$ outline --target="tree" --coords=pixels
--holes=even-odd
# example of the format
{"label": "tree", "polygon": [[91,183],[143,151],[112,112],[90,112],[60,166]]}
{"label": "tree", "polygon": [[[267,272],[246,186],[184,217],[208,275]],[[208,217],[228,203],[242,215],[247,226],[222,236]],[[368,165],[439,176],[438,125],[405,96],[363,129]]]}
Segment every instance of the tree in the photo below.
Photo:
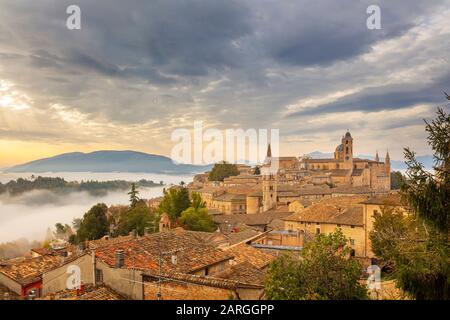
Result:
{"label": "tree", "polygon": [[127,211],[122,214],[119,221],[117,229],[117,233],[120,235],[127,235],[132,231],[136,231],[138,235],[143,236],[146,230],[153,230],[156,225],[156,217],[155,213],[148,208],[145,204],[139,204],[134,207],[132,207]]}
{"label": "tree", "polygon": [[397,190],[401,189],[406,182],[406,178],[401,172],[397,171],[394,171],[390,173],[391,179],[391,189],[393,190]]}
{"label": "tree", "polygon": [[131,207],[135,207],[139,201],[140,200],[138,196],[139,192],[136,187],[135,183],[132,183],[131,186],[131,191],[127,193],[130,195],[130,205]]}
{"label": "tree", "polygon": [[207,208],[198,208],[190,207],[182,212],[181,216],[179,219],[180,224],[186,229],[189,230],[196,231],[213,232],[217,229],[215,224],[208,212]]}
{"label": "tree", "polygon": [[350,257],[351,248],[347,244],[347,240],[339,228],[333,233],[326,235],[322,234],[318,235],[306,245],[299,256],[292,253],[281,256],[270,264],[265,284],[267,297],[271,299],[294,300],[320,300],[335,299],[339,300],[362,299],[368,299],[366,288],[358,282],[362,273],[360,263]]}
{"label": "tree", "polygon": [[450,114],[447,115],[442,108],[438,108],[437,117],[430,123],[425,121],[428,134],[428,143],[431,147],[434,153],[434,173],[426,171],[421,163],[419,163],[415,157],[415,153],[406,147],[404,153],[406,158],[408,183],[404,186],[403,190],[408,202],[414,213],[429,224],[448,236],[450,223]]}
{"label": "tree", "polygon": [[375,241],[372,245],[374,251],[379,258],[391,262],[394,266],[393,275],[397,281],[397,285],[407,293],[417,299],[450,299],[450,250],[448,238],[449,232],[450,198],[450,116],[438,107],[437,116],[431,123],[425,121],[428,134],[428,142],[434,153],[434,172],[427,172],[415,157],[415,153],[408,148],[405,148],[406,163],[408,168],[406,174],[407,178],[401,193],[411,212],[410,217],[402,217],[390,215],[376,215],[374,229],[371,233],[371,238]]}
{"label": "tree", "polygon": [[84,214],[78,230],[77,231],[77,237],[76,242],[81,242],[87,240],[93,240],[98,239],[108,234],[108,227],[107,218],[106,214],[108,209],[104,203],[99,203],[91,208],[88,212]]}
{"label": "tree", "polygon": [[256,166],[254,171],[254,175],[260,175],[261,173],[260,167],[258,166]]}
{"label": "tree", "polygon": [[387,206],[383,206],[380,213],[374,214],[374,227],[369,236],[371,241],[372,249],[377,257],[382,259],[381,267],[390,272],[392,277],[396,279],[399,287],[413,298],[420,299],[450,299],[449,272],[449,266],[448,259],[450,252],[446,243],[442,242],[435,232],[430,233],[431,229],[425,225],[419,217],[404,213]]}
{"label": "tree", "polygon": [[183,187],[175,187],[168,190],[164,190],[164,196],[158,208],[160,214],[164,213],[168,214],[171,220],[175,220],[178,219],[183,211],[190,207],[191,203],[189,197],[189,193],[187,189]]}
{"label": "tree", "polygon": [[216,163],[211,171],[208,176],[209,181],[222,181],[226,178],[231,176],[235,176],[239,175],[239,171],[236,165],[235,164],[231,164],[224,161],[223,162],[217,163]]}
{"label": "tree", "polygon": [[192,196],[192,203],[190,207],[182,212],[181,216],[179,219],[180,224],[186,229],[196,231],[212,232],[217,229],[212,217],[208,214],[208,210],[206,209],[206,205],[199,194],[193,191]]}

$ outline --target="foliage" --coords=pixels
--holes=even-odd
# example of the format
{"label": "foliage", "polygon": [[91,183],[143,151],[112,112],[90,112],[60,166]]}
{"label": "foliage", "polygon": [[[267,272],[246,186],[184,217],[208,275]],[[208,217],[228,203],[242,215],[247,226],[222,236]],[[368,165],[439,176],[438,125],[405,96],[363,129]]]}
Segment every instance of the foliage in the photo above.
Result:
{"label": "foliage", "polygon": [[261,173],[260,167],[258,166],[256,166],[254,171],[254,175],[260,175]]}
{"label": "foliage", "polygon": [[239,175],[239,171],[237,166],[235,164],[231,164],[224,161],[223,162],[217,163],[214,166],[208,176],[209,181],[222,181],[226,178]]}
{"label": "foliage", "polygon": [[55,227],[56,230],[54,234],[55,238],[60,239],[68,239],[73,233],[72,228],[68,225],[66,224],[64,225],[60,223],[57,223],[56,222]]}
{"label": "foliage", "polygon": [[393,190],[397,190],[401,189],[406,182],[406,178],[401,172],[397,171],[393,171],[390,173],[391,179],[391,189]]}
{"label": "foliage", "polygon": [[160,214],[164,213],[168,214],[171,220],[175,220],[179,218],[182,212],[188,208],[191,204],[189,197],[189,193],[187,189],[183,187],[173,187],[168,190],[164,190],[164,196],[158,208]]}
{"label": "foliage", "polygon": [[[33,190],[48,190],[54,192],[66,194],[64,193],[79,191],[85,191],[94,196],[100,196],[104,195],[111,190],[125,190],[130,188],[131,182],[122,180],[104,181],[91,181],[69,182],[62,178],[58,177],[40,177],[42,176],[35,177],[33,176],[30,180],[21,178],[16,180],[12,180],[5,184],[0,183],[0,194],[4,193],[8,193],[13,196],[22,194],[22,193]],[[136,183],[136,186],[147,187],[153,187],[160,185],[151,181],[142,179]]]}
{"label": "foliage", "polygon": [[102,203],[99,203],[91,208],[88,212],[84,214],[78,230],[77,231],[77,235],[76,242],[78,243],[87,240],[93,240],[98,239],[108,234],[108,225],[106,213],[107,213],[108,209],[106,205]]}
{"label": "foliage", "polygon": [[128,194],[130,197],[130,205],[132,208],[136,207],[136,206],[140,199],[138,196],[139,192],[136,188],[136,187],[135,183],[132,183],[130,192],[128,192]]}
{"label": "foliage", "polygon": [[202,199],[199,193],[195,192],[193,192],[191,196],[192,200],[192,202],[191,207],[195,208],[195,209],[206,208],[206,204]]}
{"label": "foliage", "polygon": [[369,235],[374,253],[392,270],[392,276],[397,279],[397,285],[416,299],[450,299],[449,277],[450,273],[448,259],[450,252],[446,238],[435,230],[425,225],[418,216],[405,214],[388,206],[383,206],[381,212],[374,215],[374,228]]}
{"label": "foliage", "polygon": [[123,212],[120,218],[117,229],[116,233],[119,235],[126,235],[133,231],[136,231],[138,235],[143,236],[147,228],[148,231],[154,231],[156,226],[156,215],[154,211],[153,211],[144,204],[139,203],[134,207],[130,207],[130,210]]}
{"label": "foliage", "polygon": [[196,209],[196,208],[191,207],[183,211],[179,220],[180,223],[185,229],[195,231],[213,232],[217,229],[212,217],[208,214],[208,210],[205,208],[200,208]]}
{"label": "foliage", "polygon": [[370,235],[373,250],[377,256],[394,266],[393,275],[397,281],[398,286],[415,299],[450,299],[450,250],[448,238],[449,232],[450,198],[450,118],[440,107],[437,112],[437,117],[430,123],[426,122],[426,130],[428,134],[428,142],[434,152],[434,173],[427,172],[415,157],[415,153],[406,147],[405,152],[406,163],[408,167],[406,175],[407,181],[402,188],[402,194],[412,212],[407,216],[392,213],[384,209],[380,215],[375,215],[374,229]]}
{"label": "foliage", "polygon": [[403,191],[408,203],[416,214],[427,223],[442,232],[448,235],[450,223],[450,114],[446,114],[440,107],[437,112],[437,117],[430,123],[426,122],[426,130],[428,133],[428,142],[434,152],[434,173],[430,173],[424,169],[423,165],[416,160],[415,153],[408,148],[405,149],[405,153],[406,163],[408,167],[407,172],[408,183],[404,186]]}
{"label": "foliage", "polygon": [[300,255],[288,254],[282,256],[272,262],[269,268],[265,284],[267,297],[271,299],[294,300],[315,300],[336,299],[340,300],[361,299],[367,299],[367,290],[358,282],[361,275],[361,267],[359,263],[350,257],[351,248],[347,246],[347,240],[339,228],[333,233],[326,235],[322,234],[318,235],[304,247]]}

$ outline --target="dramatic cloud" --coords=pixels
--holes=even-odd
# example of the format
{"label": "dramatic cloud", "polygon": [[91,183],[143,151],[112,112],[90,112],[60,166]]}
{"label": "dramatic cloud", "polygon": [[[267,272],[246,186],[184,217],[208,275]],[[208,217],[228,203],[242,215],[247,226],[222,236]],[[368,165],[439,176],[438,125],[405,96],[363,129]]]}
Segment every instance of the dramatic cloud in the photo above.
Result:
{"label": "dramatic cloud", "polygon": [[[82,30],[66,29],[66,8],[74,2],[66,0],[3,0],[0,4],[0,144],[34,143],[37,158],[43,145],[58,146],[59,150],[76,147],[79,151],[96,148],[134,149],[170,155],[170,133],[175,128],[192,126],[194,120],[203,120],[208,127],[280,128],[282,137],[281,152],[299,154],[317,149],[327,151],[337,143],[344,130],[352,129],[358,153],[373,153],[377,149],[389,147],[394,157],[399,157],[406,141],[399,141],[398,136],[407,137],[408,143],[420,153],[428,153],[421,117],[432,118],[434,108],[444,103],[442,91],[450,91],[450,25],[450,0],[360,0],[296,0],[281,1],[226,0],[220,1],[198,0],[121,0],[76,1],[81,8]],[[375,3],[381,7],[382,30],[369,30],[366,25],[367,7]],[[0,166],[14,162],[13,155],[8,155]]]}

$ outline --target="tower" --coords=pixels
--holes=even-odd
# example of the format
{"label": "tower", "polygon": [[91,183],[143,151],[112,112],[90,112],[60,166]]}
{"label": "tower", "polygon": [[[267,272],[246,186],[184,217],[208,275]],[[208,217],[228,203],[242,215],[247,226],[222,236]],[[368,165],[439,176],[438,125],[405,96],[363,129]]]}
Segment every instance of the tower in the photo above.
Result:
{"label": "tower", "polygon": [[376,151],[375,161],[378,162],[379,162],[379,158],[378,151]]}
{"label": "tower", "polygon": [[385,160],[385,166],[386,174],[388,178],[388,186],[386,186],[386,189],[389,190],[391,189],[391,174],[390,176],[391,169],[390,158],[388,150],[387,149]]}
{"label": "tower", "polygon": [[353,167],[353,139],[349,131],[347,131],[345,135],[342,139],[342,143],[343,167],[345,169],[352,169]]}
{"label": "tower", "polygon": [[387,150],[385,159],[386,173],[389,177],[390,175],[390,170],[391,172],[390,168],[391,166],[390,162],[390,158],[388,150]]}
{"label": "tower", "polygon": [[159,226],[159,231],[161,232],[165,231],[169,231],[171,228],[171,222],[168,214],[167,213],[163,213],[160,219]]}
{"label": "tower", "polygon": [[262,168],[262,178],[263,208],[263,212],[264,212],[277,207],[277,174],[272,173],[269,168],[266,166]]}

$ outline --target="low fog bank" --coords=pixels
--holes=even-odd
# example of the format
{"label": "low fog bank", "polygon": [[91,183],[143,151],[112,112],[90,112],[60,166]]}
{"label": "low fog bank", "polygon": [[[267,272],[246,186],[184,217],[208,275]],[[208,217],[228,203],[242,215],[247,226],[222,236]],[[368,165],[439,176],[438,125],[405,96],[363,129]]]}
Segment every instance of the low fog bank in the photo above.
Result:
{"label": "low fog bank", "polygon": [[[70,224],[74,218],[81,218],[85,212],[94,205],[102,202],[108,205],[121,204],[127,204],[129,200],[127,195],[128,190],[108,192],[105,196],[96,197],[91,195],[86,192],[77,192],[61,195],[45,190],[34,190],[17,196],[12,197],[7,195],[0,196],[0,243],[23,238],[42,241],[44,238],[48,227],[53,227],[58,222]],[[163,187],[155,187],[153,188],[139,188],[140,197],[146,199],[160,196],[163,192]]]}

